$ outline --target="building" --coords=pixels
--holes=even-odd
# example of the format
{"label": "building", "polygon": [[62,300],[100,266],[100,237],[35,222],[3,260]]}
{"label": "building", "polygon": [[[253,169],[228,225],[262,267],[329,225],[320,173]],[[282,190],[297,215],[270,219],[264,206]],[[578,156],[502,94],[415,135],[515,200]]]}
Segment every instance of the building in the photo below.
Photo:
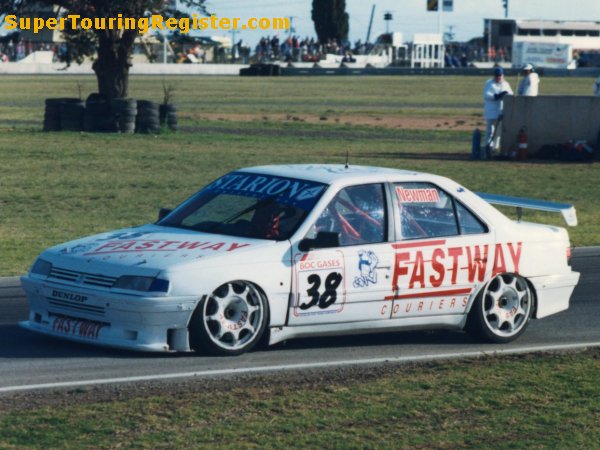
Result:
{"label": "building", "polygon": [[411,51],[411,68],[443,68],[444,66],[445,45],[441,34],[416,34],[415,33]]}
{"label": "building", "polygon": [[527,42],[570,45],[575,52],[596,51],[600,51],[600,22],[594,21],[533,20],[526,19],[484,19],[484,40],[489,48],[511,50],[515,42]]}

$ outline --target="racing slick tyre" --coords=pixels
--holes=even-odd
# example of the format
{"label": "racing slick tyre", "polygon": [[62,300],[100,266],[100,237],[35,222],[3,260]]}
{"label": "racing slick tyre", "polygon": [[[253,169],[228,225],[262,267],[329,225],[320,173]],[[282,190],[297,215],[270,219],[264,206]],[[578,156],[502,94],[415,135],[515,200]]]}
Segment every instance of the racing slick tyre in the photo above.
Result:
{"label": "racing slick tyre", "polygon": [[468,316],[466,330],[475,337],[487,341],[497,343],[506,343],[515,339],[525,331],[534,311],[534,296],[526,280],[516,274],[500,274],[491,280],[479,294]]}
{"label": "racing slick tyre", "polygon": [[226,356],[237,355],[247,352],[257,345],[265,333],[269,319],[268,303],[265,297],[253,284],[243,281],[233,281],[222,285],[211,294],[200,301],[193,315],[189,325],[190,345],[196,351],[203,351],[215,355]]}

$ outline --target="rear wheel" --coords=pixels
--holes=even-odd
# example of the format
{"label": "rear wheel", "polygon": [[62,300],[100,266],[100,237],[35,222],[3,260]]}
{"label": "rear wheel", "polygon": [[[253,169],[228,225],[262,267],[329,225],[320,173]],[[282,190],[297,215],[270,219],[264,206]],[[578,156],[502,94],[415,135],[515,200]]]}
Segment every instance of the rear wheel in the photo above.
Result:
{"label": "rear wheel", "polygon": [[268,306],[266,298],[253,284],[242,281],[232,281],[217,288],[212,294],[201,301],[196,310],[190,323],[190,344],[195,351],[203,350],[216,355],[237,355],[251,350],[261,339],[265,332],[268,321]]}
{"label": "rear wheel", "polygon": [[532,316],[534,303],[533,296],[528,284],[524,278],[514,274],[503,274],[497,276],[489,282],[477,299],[468,317],[467,330],[476,337],[489,341],[499,343],[505,343],[514,340],[524,332]]}

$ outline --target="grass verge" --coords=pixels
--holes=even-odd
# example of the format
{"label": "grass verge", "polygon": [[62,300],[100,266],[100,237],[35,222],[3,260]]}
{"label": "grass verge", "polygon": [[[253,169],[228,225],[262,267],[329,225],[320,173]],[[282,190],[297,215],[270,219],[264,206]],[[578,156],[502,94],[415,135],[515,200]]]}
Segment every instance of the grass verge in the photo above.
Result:
{"label": "grass verge", "polygon": [[143,394],[114,391],[111,399],[94,400],[98,393],[82,390],[57,394],[44,406],[17,406],[27,399],[18,398],[0,411],[0,448],[14,449],[85,448],[426,448],[597,448],[600,441],[600,389],[597,382],[600,369],[600,350],[594,349],[582,353],[481,358],[464,362],[449,362],[330,372],[301,373],[232,380],[193,381],[169,388],[146,389]]}
{"label": "grass verge", "polygon": [[[95,88],[93,77],[31,77],[4,77],[0,89],[0,206],[0,276],[23,274],[39,252],[51,245],[97,232],[154,221],[159,207],[176,205],[212,179],[232,169],[245,166],[278,163],[343,163],[349,151],[351,164],[365,164],[431,172],[453,178],[473,190],[575,203],[581,225],[569,230],[574,245],[600,245],[600,189],[598,185],[598,164],[577,164],[530,162],[523,163],[470,161],[470,131],[455,129],[456,117],[479,116],[482,77],[323,77],[264,79],[201,77],[131,77],[131,96],[161,101],[162,84],[175,84],[182,132],[155,136],[41,132],[44,96],[77,96],[79,83],[84,97]],[[293,119],[297,113],[313,117],[374,116],[385,122],[386,117],[445,117],[450,125],[423,129],[357,125],[349,122],[329,120],[312,123]],[[556,93],[587,93],[586,79],[544,79],[542,84]],[[563,225],[560,217],[526,213],[525,219]],[[224,114],[225,118],[206,120],[205,114]],[[280,113],[292,119],[274,120],[271,112]],[[235,110],[236,116],[226,115]]]}

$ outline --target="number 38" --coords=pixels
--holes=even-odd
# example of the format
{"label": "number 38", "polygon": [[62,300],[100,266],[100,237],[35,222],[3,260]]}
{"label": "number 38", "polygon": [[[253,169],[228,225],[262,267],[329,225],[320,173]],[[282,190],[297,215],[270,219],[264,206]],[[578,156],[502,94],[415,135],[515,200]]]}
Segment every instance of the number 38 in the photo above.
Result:
{"label": "number 38", "polygon": [[340,285],[343,278],[341,274],[337,272],[333,272],[326,277],[324,285],[325,290],[321,294],[320,289],[322,281],[320,276],[316,274],[310,275],[307,280],[311,287],[306,291],[307,295],[311,298],[310,302],[300,304],[300,309],[307,310],[317,305],[321,309],[326,309],[337,301],[337,289]]}

